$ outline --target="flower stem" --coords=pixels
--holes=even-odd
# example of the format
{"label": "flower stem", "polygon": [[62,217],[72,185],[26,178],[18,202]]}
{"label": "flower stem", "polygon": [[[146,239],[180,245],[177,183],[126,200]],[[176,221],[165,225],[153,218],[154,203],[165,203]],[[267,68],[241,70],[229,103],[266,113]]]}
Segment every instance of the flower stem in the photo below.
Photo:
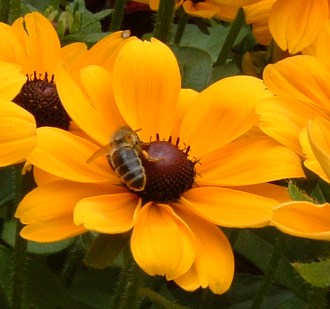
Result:
{"label": "flower stem", "polygon": [[241,7],[238,11],[229,31],[222,48],[220,52],[217,60],[215,64],[216,65],[223,65],[226,61],[229,55],[237,37],[244,23],[245,19],[244,11]]}
{"label": "flower stem", "polygon": [[188,21],[188,16],[182,7],[178,10],[178,15],[179,19],[177,27],[177,29],[174,40],[174,44],[176,44],[176,45],[180,44],[182,37]]}
{"label": "flower stem", "polygon": [[22,308],[23,295],[24,291],[25,268],[26,264],[27,246],[27,241],[21,237],[19,233],[23,227],[23,225],[19,221],[17,222],[16,235],[14,255],[14,263],[15,263],[13,279],[12,302],[12,309],[18,309]]}
{"label": "flower stem", "polygon": [[279,235],[272,254],[262,281],[259,290],[254,299],[251,306],[251,309],[257,309],[261,308],[261,306],[268,291],[271,285],[272,280],[279,264],[285,246],[286,240],[287,239],[285,234],[280,234],[282,235]]}
{"label": "flower stem", "polygon": [[160,40],[165,43],[168,41],[170,30],[172,23],[175,11],[175,5],[176,1],[174,0],[160,0],[160,1],[157,13],[153,35],[156,38]]}
{"label": "flower stem", "polygon": [[110,29],[109,28],[110,32],[112,32],[119,31],[121,27],[124,11],[126,0],[116,0],[114,5],[114,9],[111,20]]}
{"label": "flower stem", "polygon": [[131,308],[137,308],[138,296],[138,292],[143,283],[144,273],[139,267],[134,260],[132,256],[129,248],[124,248],[124,266],[119,279],[110,308],[122,309]]}

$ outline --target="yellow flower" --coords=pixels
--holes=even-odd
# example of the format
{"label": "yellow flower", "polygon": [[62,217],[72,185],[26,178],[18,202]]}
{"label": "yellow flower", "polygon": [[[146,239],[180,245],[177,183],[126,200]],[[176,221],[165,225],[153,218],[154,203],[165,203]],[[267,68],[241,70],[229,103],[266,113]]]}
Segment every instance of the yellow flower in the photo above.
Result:
{"label": "yellow flower", "polygon": [[[304,165],[325,180],[329,181],[314,155],[310,143],[320,143],[320,136],[317,135],[313,129],[315,123],[320,123],[319,121],[315,122],[315,119],[320,117],[323,124],[330,120],[330,89],[328,83],[330,76],[330,69],[322,63],[316,58],[312,56],[302,55],[285,59],[273,65],[269,65],[265,68],[264,75],[264,81],[266,85],[275,95],[273,98],[267,99],[257,107],[257,111],[260,115],[261,122],[260,126],[263,131],[302,156],[305,160]],[[307,123],[311,121],[309,129],[309,139],[307,135]],[[324,142],[323,140],[319,147],[324,148]]]}
{"label": "yellow flower", "polygon": [[[39,179],[39,186],[25,197],[18,208],[16,215],[25,225],[21,235],[25,238],[41,242],[54,241],[80,234],[89,230],[109,234],[131,232],[131,250],[138,265],[149,275],[163,275],[185,289],[191,291],[201,287],[209,287],[214,293],[223,294],[229,287],[232,281],[234,270],[233,252],[227,238],[217,226],[240,228],[266,226],[271,219],[273,208],[281,202],[289,200],[286,190],[266,182],[279,179],[304,176],[299,157],[292,151],[264,135],[245,135],[257,122],[255,106],[259,100],[270,95],[261,80],[252,77],[240,76],[224,79],[212,85],[200,93],[186,89],[180,89],[180,73],[175,57],[167,46],[154,39],[150,42],[135,39],[130,40],[119,52],[112,73],[102,67],[93,65],[81,70],[81,80],[77,83],[63,65],[56,71],[60,97],[70,116],[90,138],[82,138],[61,129],[46,127],[38,128],[38,145],[28,158],[35,166],[48,173],[55,175],[55,179]],[[89,160],[101,147],[109,143],[109,137],[122,126],[130,126],[143,142],[134,146],[142,161],[145,174],[141,172],[141,165],[136,166],[139,171],[136,176],[146,175],[145,189],[130,189],[120,181],[118,174],[111,169],[106,155]],[[124,176],[125,184],[131,178]]]}

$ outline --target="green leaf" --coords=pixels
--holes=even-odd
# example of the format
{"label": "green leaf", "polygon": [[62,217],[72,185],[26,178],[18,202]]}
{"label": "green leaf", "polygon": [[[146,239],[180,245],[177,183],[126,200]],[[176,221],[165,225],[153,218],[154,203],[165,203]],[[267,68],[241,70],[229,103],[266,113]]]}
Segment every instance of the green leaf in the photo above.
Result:
{"label": "green leaf", "polygon": [[100,234],[95,240],[87,252],[84,261],[87,265],[91,266],[97,269],[102,269],[107,267],[112,266],[115,259],[126,245],[129,238],[129,234],[112,234],[114,235],[106,234]]}
{"label": "green leaf", "polygon": [[11,202],[19,200],[20,196],[20,188],[22,175],[21,170],[21,165],[11,165],[13,166],[1,167],[0,168],[0,207],[5,205]]}
{"label": "green leaf", "polygon": [[294,263],[293,265],[302,278],[312,285],[316,287],[323,288],[330,287],[330,259],[319,262],[309,263]]}
{"label": "green leaf", "polygon": [[[258,235],[254,232],[249,230],[241,230],[238,235],[234,244],[234,249],[257,267],[263,271],[266,271],[267,268],[274,249],[273,245]],[[306,297],[308,291],[308,287],[302,279],[297,274],[295,270],[288,259],[282,257],[279,262],[277,269],[274,275],[274,280],[284,286],[292,290],[299,296],[303,298]]]}
{"label": "green leaf", "polygon": [[212,72],[209,84],[212,84],[217,81],[226,77],[238,75],[241,73],[239,68],[235,62],[229,62],[222,65],[218,65],[214,66]]}
{"label": "green leaf", "polygon": [[288,187],[288,191],[291,197],[294,201],[303,201],[314,202],[312,198],[311,198],[299,189],[298,186],[291,182],[289,182]]}
{"label": "green leaf", "polygon": [[193,89],[197,91],[201,91],[208,86],[212,69],[212,60],[209,54],[203,50],[196,48],[190,47],[170,46],[170,47],[176,56],[179,64],[182,78],[182,88],[189,88]]}

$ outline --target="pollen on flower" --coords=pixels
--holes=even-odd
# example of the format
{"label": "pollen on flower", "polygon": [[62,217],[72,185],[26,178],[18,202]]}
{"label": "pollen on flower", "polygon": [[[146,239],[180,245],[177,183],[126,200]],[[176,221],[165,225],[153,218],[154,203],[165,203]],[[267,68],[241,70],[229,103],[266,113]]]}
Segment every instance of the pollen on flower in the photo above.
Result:
{"label": "pollen on flower", "polygon": [[65,130],[69,130],[70,118],[63,107],[57,92],[53,75],[50,80],[46,72],[44,77],[38,76],[35,71],[33,76],[27,76],[27,80],[21,89],[20,93],[12,100],[35,116],[37,127],[48,126],[57,127]]}
{"label": "pollen on flower", "polygon": [[178,200],[182,194],[193,186],[196,174],[195,167],[196,162],[189,159],[188,155],[190,148],[180,149],[178,145],[179,143],[179,138],[175,144],[171,144],[171,138],[167,141],[161,141],[157,134],[157,140],[146,144],[143,148],[148,155],[148,158],[143,157],[141,158],[146,174],[146,185],[144,190],[138,193],[145,202],[152,201],[164,203]]}

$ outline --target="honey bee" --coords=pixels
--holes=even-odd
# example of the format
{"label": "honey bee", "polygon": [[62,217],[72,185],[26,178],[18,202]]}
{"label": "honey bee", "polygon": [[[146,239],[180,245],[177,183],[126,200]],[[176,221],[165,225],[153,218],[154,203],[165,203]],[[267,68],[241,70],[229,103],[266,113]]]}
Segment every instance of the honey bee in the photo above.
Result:
{"label": "honey bee", "polygon": [[87,163],[102,155],[107,155],[108,160],[110,165],[121,180],[128,188],[134,191],[143,191],[146,185],[146,174],[140,156],[143,156],[148,159],[148,155],[141,147],[144,143],[139,138],[136,132],[140,130],[134,130],[128,126],[124,126],[115,131],[110,138],[110,142],[92,155],[87,161]]}

